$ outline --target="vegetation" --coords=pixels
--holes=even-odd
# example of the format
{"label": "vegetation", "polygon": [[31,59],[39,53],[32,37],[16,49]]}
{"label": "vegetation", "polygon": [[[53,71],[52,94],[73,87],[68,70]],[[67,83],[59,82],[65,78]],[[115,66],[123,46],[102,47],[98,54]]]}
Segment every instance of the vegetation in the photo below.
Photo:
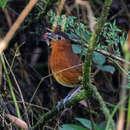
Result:
{"label": "vegetation", "polygon": [[[0,15],[1,19],[0,24],[0,53],[1,57],[0,68],[0,120],[1,124],[0,129],[35,129],[39,130],[43,129],[48,130],[54,129],[64,130],[68,129],[69,130],[116,130],[129,130],[130,128],[130,47],[130,40],[129,27],[130,19],[128,13],[128,9],[130,2],[123,2],[122,0],[119,2],[109,0],[101,1],[96,0],[90,1],[75,0],[65,2],[64,0],[59,1],[55,0],[31,0],[27,2],[23,0],[19,1],[13,0],[0,0]],[[81,60],[84,62],[82,70],[83,70],[83,76],[81,77],[82,83],[82,91],[67,101],[65,105],[61,104],[57,107],[58,102],[65,98],[71,89],[62,86],[55,81],[48,67],[48,56],[51,51],[42,40],[44,33],[48,31],[58,31],[60,30],[66,33],[71,41],[73,51],[80,56]],[[96,81],[96,85],[92,85],[92,81]],[[120,7],[119,3],[124,6]],[[122,12],[120,12],[120,8],[122,8]],[[124,19],[124,11],[126,15]],[[121,23],[121,21],[125,21],[125,23]]]}

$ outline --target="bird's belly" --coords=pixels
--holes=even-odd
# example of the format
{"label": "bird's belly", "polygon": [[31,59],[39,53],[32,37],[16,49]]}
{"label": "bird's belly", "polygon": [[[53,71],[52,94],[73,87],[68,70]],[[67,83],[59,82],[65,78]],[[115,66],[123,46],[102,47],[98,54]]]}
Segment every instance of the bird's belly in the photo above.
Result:
{"label": "bird's belly", "polygon": [[[52,72],[54,77],[58,83],[59,83],[64,86],[69,87],[76,87],[79,83],[79,77],[75,75],[74,79],[73,77],[72,79],[71,75],[74,75],[69,72],[54,72],[56,73]],[[67,74],[66,76],[64,75]],[[69,73],[70,73],[70,74],[69,75]]]}
{"label": "bird's belly", "polygon": [[[72,61],[70,63],[70,59],[74,58],[72,56],[68,57],[67,58],[65,54],[61,52],[59,53],[53,52],[50,58],[49,59],[49,64],[53,75],[57,82],[64,86],[69,87],[74,87],[78,85],[80,81],[79,78],[82,74],[82,70],[81,66],[79,67],[72,67],[77,64],[73,64],[71,63]],[[77,63],[78,65],[78,60]]]}

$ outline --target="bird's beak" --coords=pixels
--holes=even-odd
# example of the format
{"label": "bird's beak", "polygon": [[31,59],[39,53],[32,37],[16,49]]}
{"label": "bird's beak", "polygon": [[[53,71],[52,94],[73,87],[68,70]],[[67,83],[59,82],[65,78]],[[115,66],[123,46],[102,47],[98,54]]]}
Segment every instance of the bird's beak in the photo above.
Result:
{"label": "bird's beak", "polygon": [[55,40],[54,35],[52,33],[48,32],[44,34],[43,33],[41,40],[41,41],[46,42],[49,47],[50,45],[50,40]]}
{"label": "bird's beak", "polygon": [[49,39],[47,39],[43,37],[41,38],[41,42],[45,42],[48,46],[50,46],[50,42]]}

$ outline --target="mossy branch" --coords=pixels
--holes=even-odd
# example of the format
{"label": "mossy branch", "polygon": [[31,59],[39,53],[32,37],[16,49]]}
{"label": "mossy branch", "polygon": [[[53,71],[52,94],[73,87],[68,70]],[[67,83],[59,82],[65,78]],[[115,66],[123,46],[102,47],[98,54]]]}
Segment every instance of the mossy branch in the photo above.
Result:
{"label": "mossy branch", "polygon": [[[82,81],[83,89],[86,90],[86,93],[88,100],[90,96],[88,95],[92,95],[92,90],[94,93],[98,98],[98,100],[101,106],[101,108],[105,116],[106,120],[110,119],[109,118],[110,113],[104,102],[101,97],[99,93],[97,93],[98,91],[91,87],[90,88],[91,84],[91,72],[92,56],[94,51],[98,44],[97,43],[99,35],[103,27],[109,13],[109,9],[112,2],[112,0],[106,0],[102,11],[101,16],[98,23],[95,26],[95,28],[93,32],[90,40],[90,45],[89,43],[87,54],[85,60],[85,62],[83,66],[83,79]],[[115,130],[115,125],[113,120],[112,119],[111,125],[111,129]]]}
{"label": "mossy branch", "polygon": [[56,107],[51,110],[48,112],[42,115],[38,121],[32,128],[33,129],[35,129],[38,125],[42,123],[43,124],[48,122],[53,116],[57,115],[57,113],[58,113],[64,109],[64,107],[71,107],[73,105],[86,98],[85,92],[83,89],[80,93],[73,97],[69,100],[66,102],[65,106],[61,103],[59,107],[58,108]]}
{"label": "mossy branch", "polygon": [[[60,104],[59,108],[56,107],[44,114],[40,117],[38,121],[32,128],[32,129],[36,129],[41,123],[43,124],[47,123],[50,119],[52,119],[53,116],[57,115],[57,113],[58,113],[64,109],[64,105],[62,104]],[[108,120],[109,118],[108,112],[109,114],[109,112],[107,108],[105,103],[104,102],[102,98],[97,90],[97,88],[95,86],[91,85],[91,89],[94,91],[94,95],[92,96],[95,96],[97,100],[98,100],[102,110],[104,114],[106,119]],[[67,101],[65,106],[68,107],[72,106],[73,105],[86,98],[86,94],[85,90],[82,90],[81,92],[71,99]],[[111,120],[111,124],[112,130],[115,130],[115,127],[114,122],[115,121]]]}
{"label": "mossy branch", "polygon": [[[110,117],[110,113],[103,99],[97,89],[94,85],[91,85],[91,89],[92,89],[97,100],[98,100],[101,107],[101,109],[104,114],[106,121],[108,121]],[[107,130],[111,128],[111,130],[115,130],[115,128],[116,130],[114,121],[111,116],[110,126],[107,127],[109,128],[105,130]]]}
{"label": "mossy branch", "polygon": [[82,80],[83,88],[88,92],[89,92],[88,90],[91,83],[91,72],[92,56],[94,51],[97,46],[97,41],[100,33],[103,27],[109,13],[109,9],[112,2],[112,0],[106,0],[104,4],[104,6],[102,10],[101,16],[98,23],[95,25],[95,28],[92,34],[88,48],[86,57],[85,62],[83,66],[83,82]]}

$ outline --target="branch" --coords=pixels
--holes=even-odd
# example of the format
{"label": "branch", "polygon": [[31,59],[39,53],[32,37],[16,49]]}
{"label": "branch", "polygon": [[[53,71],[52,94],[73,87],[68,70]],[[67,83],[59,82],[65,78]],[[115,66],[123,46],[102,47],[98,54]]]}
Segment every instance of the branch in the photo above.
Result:
{"label": "branch", "polygon": [[75,104],[86,98],[86,95],[84,90],[83,89],[80,93],[73,97],[69,100],[66,102],[65,106],[61,103],[58,109],[57,107],[56,107],[51,110],[48,112],[44,114],[40,117],[41,118],[37,120],[39,121],[31,128],[34,129],[38,126],[38,125],[42,123],[42,124],[47,123],[51,118],[52,120],[52,117],[56,115],[58,113],[64,109],[64,107],[70,107]]}
{"label": "branch", "polygon": [[17,19],[8,32],[2,41],[0,41],[0,53],[2,53],[7,47],[10,40],[11,40],[15,33],[18,29],[23,21],[26,17],[37,2],[39,0],[30,0],[28,4]]}
{"label": "branch", "polygon": [[[91,89],[91,73],[92,57],[93,53],[98,44],[97,42],[98,40],[99,35],[103,27],[109,13],[109,9],[112,2],[112,0],[105,0],[104,6],[102,10],[101,16],[98,23],[95,26],[95,28],[93,32],[91,37],[89,46],[88,47],[87,54],[85,60],[85,62],[83,66],[83,75],[82,86],[85,91],[86,91],[87,98],[89,101],[90,95],[92,95],[92,91],[94,92],[96,91],[93,91],[92,87]],[[109,118],[110,113],[108,109],[103,101],[102,99],[103,104],[101,104],[101,108],[105,108],[103,109],[104,111],[102,112],[106,112],[104,114],[107,121]],[[112,119],[111,125],[112,126],[110,126],[112,130],[115,130],[115,124],[113,120]],[[97,93],[93,93],[95,94]]]}

